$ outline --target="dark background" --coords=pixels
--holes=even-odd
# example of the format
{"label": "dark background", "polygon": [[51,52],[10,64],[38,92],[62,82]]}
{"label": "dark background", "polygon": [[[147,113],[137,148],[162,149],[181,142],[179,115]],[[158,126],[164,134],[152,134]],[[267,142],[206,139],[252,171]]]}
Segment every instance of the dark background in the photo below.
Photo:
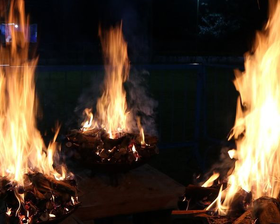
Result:
{"label": "dark background", "polygon": [[30,17],[32,23],[38,23],[38,53],[41,59],[39,63],[58,64],[97,64],[102,63],[100,44],[98,37],[98,26],[108,27],[123,21],[123,29],[125,37],[128,42],[130,60],[134,63],[154,63],[157,56],[172,55],[178,56],[185,55],[205,55],[242,56],[251,46],[255,31],[262,28],[267,18],[267,0],[199,0],[153,0],[47,0],[26,0],[26,10]]}

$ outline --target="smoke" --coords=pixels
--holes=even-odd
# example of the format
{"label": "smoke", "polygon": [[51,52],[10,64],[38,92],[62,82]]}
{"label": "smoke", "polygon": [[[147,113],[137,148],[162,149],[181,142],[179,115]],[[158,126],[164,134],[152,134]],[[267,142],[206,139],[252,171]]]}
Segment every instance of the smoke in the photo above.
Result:
{"label": "smoke", "polygon": [[77,126],[79,128],[81,127],[81,123],[83,122],[85,118],[83,115],[85,109],[88,108],[92,108],[93,113],[95,113],[95,111],[97,100],[101,95],[101,86],[103,82],[104,76],[104,70],[103,73],[101,72],[97,74],[92,78],[90,87],[85,89],[84,90],[80,97],[78,98],[78,102],[76,107],[74,110],[74,115],[72,119],[67,122],[67,126],[70,128],[73,128],[73,126]]}
{"label": "smoke", "polygon": [[157,135],[156,125],[155,121],[156,113],[156,109],[158,105],[158,102],[154,100],[150,94],[149,94],[147,85],[145,77],[147,77],[150,75],[148,71],[144,70],[140,72],[134,69],[131,73],[129,79],[125,84],[126,92],[127,90],[127,101],[129,113],[129,119],[130,129],[134,132],[138,132],[137,121],[137,117],[140,117],[141,123],[144,129],[145,133],[153,135]]}
{"label": "smoke", "polygon": [[234,168],[235,160],[230,158],[228,152],[231,149],[235,148],[235,146],[233,143],[229,142],[223,144],[220,152],[219,161],[213,164],[209,171],[203,176],[203,179],[206,180],[215,172],[220,174],[219,181],[220,179],[223,183],[224,180],[227,180],[227,178]]}

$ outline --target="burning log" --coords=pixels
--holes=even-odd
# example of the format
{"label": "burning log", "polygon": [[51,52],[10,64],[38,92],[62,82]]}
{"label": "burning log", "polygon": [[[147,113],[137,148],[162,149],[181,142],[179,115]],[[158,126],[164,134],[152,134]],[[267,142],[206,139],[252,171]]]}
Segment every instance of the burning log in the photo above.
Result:
{"label": "burning log", "polygon": [[185,190],[185,194],[180,198],[178,203],[178,207],[182,210],[195,209],[193,210],[201,209],[205,209],[211,202],[216,199],[219,193],[219,187],[202,187],[194,185],[188,185]]}
{"label": "burning log", "polygon": [[110,139],[107,133],[102,129],[95,129],[88,132],[84,132],[77,130],[73,130],[66,136],[67,140],[65,146],[70,149],[66,153],[89,168],[92,168],[103,164],[124,166],[128,169],[134,167],[143,163],[148,159],[159,152],[156,145],[157,141],[157,137],[145,135],[145,145],[141,144],[141,140],[140,140],[138,135],[130,133],[122,133],[120,137],[116,139]]}
{"label": "burning log", "polygon": [[[0,63],[9,65],[0,67],[0,96],[1,102],[0,125],[0,166],[1,170],[0,185],[0,203],[2,214],[0,218],[0,223],[32,224],[34,223],[57,222],[74,211],[78,204],[76,185],[74,180],[70,179],[65,179],[65,171],[63,165],[59,174],[54,168],[55,158],[57,154],[56,139],[59,129],[58,127],[53,141],[46,147],[39,131],[36,126],[36,113],[38,110],[36,99],[36,95],[34,73],[37,62],[37,58],[29,59],[29,27],[28,23],[29,19],[25,15],[24,0],[11,0],[9,14],[7,23],[11,25],[9,33],[10,41],[4,46],[0,46]],[[1,4],[0,11],[3,10],[3,4]]]}
{"label": "burning log", "polygon": [[[86,119],[82,122],[80,130],[73,130],[66,136],[68,141],[65,145],[70,149],[68,155],[72,155],[75,159],[80,161],[89,168],[93,168],[101,167],[106,168],[111,167],[107,171],[112,171],[116,172],[123,171],[133,168],[143,163],[152,156],[158,153],[157,145],[158,138],[145,134],[139,117],[144,115],[139,108],[129,108],[127,104],[127,93],[124,87],[124,83],[128,80],[130,67],[127,49],[127,44],[122,32],[122,24],[107,30],[99,29],[99,35],[104,56],[105,74],[101,97],[97,99],[96,110],[89,108],[85,108],[84,113]],[[134,102],[130,102],[131,106],[134,105]]]}
{"label": "burning log", "polygon": [[75,180],[71,179],[59,180],[59,181],[51,177],[38,172],[39,173],[30,173],[25,175],[24,186],[20,186],[15,182],[11,182],[4,177],[0,179],[0,199],[5,205],[6,217],[7,223],[33,223],[56,222],[63,219],[74,211],[79,204],[77,194],[77,190]]}
{"label": "burning log", "polygon": [[266,197],[262,197],[254,201],[254,210],[253,208],[254,215],[257,221],[256,223],[259,224],[268,224],[275,223],[275,224],[280,222],[280,204],[278,200],[272,198]]}

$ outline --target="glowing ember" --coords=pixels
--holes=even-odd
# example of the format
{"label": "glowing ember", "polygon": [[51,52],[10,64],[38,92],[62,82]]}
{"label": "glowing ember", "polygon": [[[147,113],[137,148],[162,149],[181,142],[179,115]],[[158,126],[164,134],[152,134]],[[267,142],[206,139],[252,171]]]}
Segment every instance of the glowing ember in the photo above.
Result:
{"label": "glowing ember", "polygon": [[280,4],[278,0],[274,5],[270,0],[270,18],[263,32],[257,32],[254,55],[246,54],[245,72],[236,71],[236,78],[234,82],[236,88],[240,93],[240,99],[244,108],[242,110],[240,104],[237,108],[236,120],[232,136],[236,138],[237,151],[236,152],[238,159],[235,164],[235,168],[228,180],[228,188],[219,196],[223,203],[218,206],[219,214],[226,214],[231,209],[231,205],[235,195],[241,190],[252,193],[253,201],[263,196],[277,198],[280,188],[279,180],[280,176],[280,78],[279,74],[280,62],[280,34],[279,30],[280,24]]}
{"label": "glowing ember", "polygon": [[11,216],[12,210],[11,208],[7,208],[7,210],[6,214],[9,216]]}
{"label": "glowing ember", "polygon": [[132,151],[135,156],[135,161],[138,161],[139,157],[139,155],[135,147],[135,145],[132,146]]}

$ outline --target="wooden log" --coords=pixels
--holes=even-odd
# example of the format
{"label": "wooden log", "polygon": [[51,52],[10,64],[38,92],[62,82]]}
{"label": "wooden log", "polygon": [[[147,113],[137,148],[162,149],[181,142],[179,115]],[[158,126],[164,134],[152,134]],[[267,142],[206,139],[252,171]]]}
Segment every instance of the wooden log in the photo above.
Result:
{"label": "wooden log", "polygon": [[172,213],[172,215],[193,215],[200,214],[204,214],[208,212],[207,210],[173,210]]}
{"label": "wooden log", "polygon": [[207,187],[202,187],[194,185],[188,185],[185,190],[184,198],[182,198],[182,201],[178,201],[180,209],[184,209],[188,208],[188,210],[202,210],[206,208],[209,204],[217,198],[219,192],[219,188]]}
{"label": "wooden log", "polygon": [[219,188],[206,187],[202,187],[190,184],[190,185],[187,186],[185,190],[185,196],[188,198],[192,198],[199,199],[199,200],[205,197],[208,197],[209,195],[213,195],[214,199],[218,196],[219,190]]}
{"label": "wooden log", "polygon": [[249,193],[245,191],[242,189],[240,189],[235,195],[233,198],[232,202],[231,202],[229,207],[230,207],[229,215],[232,216],[238,216],[242,215],[251,204],[252,202],[252,194],[251,192]]}
{"label": "wooden log", "polygon": [[245,212],[238,218],[232,223],[234,224],[251,224],[253,221],[252,211],[253,210],[249,209]]}
{"label": "wooden log", "polygon": [[275,199],[267,197],[262,197],[254,201],[253,205],[254,205],[253,209],[255,218],[256,219],[258,220],[258,224],[271,224],[271,223],[275,224],[280,223],[280,219],[279,202]]}

